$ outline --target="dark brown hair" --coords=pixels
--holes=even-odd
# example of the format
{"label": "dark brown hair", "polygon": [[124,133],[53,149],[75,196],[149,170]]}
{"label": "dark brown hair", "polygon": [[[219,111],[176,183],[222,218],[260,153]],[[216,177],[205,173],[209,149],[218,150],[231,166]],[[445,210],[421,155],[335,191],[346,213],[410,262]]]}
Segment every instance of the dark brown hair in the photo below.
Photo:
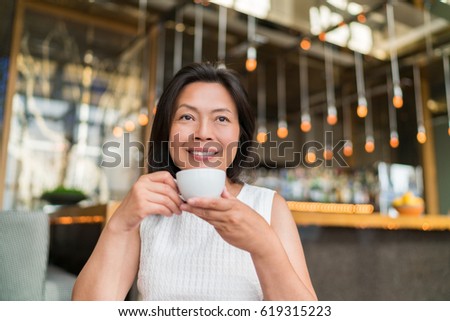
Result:
{"label": "dark brown hair", "polygon": [[232,98],[237,108],[240,130],[239,147],[235,158],[232,164],[226,169],[227,177],[233,182],[240,182],[240,175],[242,171],[242,165],[248,161],[249,155],[249,149],[252,140],[255,127],[255,117],[248,100],[248,95],[245,89],[242,85],[236,72],[230,69],[218,68],[213,64],[209,63],[195,63],[186,66],[179,70],[165,89],[161,96],[157,105],[157,109],[150,137],[148,160],[148,166],[149,173],[165,170],[170,172],[174,176],[180,170],[174,163],[169,154],[169,136],[178,97],[184,87],[189,84],[196,82],[219,83],[226,89]]}

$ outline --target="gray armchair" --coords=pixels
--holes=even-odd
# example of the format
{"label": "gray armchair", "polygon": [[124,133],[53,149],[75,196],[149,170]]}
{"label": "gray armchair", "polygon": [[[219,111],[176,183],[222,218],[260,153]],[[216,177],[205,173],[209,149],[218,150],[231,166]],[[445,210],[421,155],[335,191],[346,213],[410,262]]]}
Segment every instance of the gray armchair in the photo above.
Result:
{"label": "gray armchair", "polygon": [[48,263],[49,245],[49,219],[46,213],[39,211],[2,211],[0,215],[0,301],[9,300],[21,301],[26,300],[54,300],[71,300],[71,293],[76,276]]}

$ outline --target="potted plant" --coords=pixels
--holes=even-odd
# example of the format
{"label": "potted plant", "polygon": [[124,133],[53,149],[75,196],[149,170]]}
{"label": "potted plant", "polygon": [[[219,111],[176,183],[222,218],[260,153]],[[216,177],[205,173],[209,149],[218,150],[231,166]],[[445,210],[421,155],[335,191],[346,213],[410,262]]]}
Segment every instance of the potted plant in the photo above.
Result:
{"label": "potted plant", "polygon": [[63,186],[59,186],[53,190],[45,191],[40,198],[46,201],[53,205],[74,205],[83,200],[87,198],[83,191],[73,188],[67,188]]}

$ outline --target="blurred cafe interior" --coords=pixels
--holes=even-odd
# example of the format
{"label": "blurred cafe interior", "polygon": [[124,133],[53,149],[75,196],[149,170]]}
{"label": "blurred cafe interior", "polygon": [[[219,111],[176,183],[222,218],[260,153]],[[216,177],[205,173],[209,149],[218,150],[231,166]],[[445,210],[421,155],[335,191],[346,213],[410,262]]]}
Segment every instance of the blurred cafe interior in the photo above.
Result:
{"label": "blurred cafe interior", "polygon": [[[444,0],[30,0],[6,0],[0,4],[0,300],[69,300],[73,281],[91,253],[103,227],[137,177],[145,173],[146,150],[158,98],[171,76],[183,65],[196,61],[217,62],[240,73],[257,118],[256,149],[261,159],[248,178],[252,183],[277,190],[288,202],[299,231],[312,280],[320,300],[450,300],[450,42],[450,1]],[[137,300],[140,294],[133,287],[126,299]]]}

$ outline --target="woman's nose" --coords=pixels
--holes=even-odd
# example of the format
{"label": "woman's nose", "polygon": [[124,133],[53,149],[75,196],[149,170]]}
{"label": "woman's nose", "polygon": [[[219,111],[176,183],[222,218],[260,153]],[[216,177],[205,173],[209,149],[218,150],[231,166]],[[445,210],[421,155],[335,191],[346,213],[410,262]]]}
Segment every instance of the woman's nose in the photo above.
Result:
{"label": "woman's nose", "polygon": [[198,140],[212,140],[213,132],[209,122],[205,121],[200,121],[198,124],[198,125],[195,132],[195,139]]}

